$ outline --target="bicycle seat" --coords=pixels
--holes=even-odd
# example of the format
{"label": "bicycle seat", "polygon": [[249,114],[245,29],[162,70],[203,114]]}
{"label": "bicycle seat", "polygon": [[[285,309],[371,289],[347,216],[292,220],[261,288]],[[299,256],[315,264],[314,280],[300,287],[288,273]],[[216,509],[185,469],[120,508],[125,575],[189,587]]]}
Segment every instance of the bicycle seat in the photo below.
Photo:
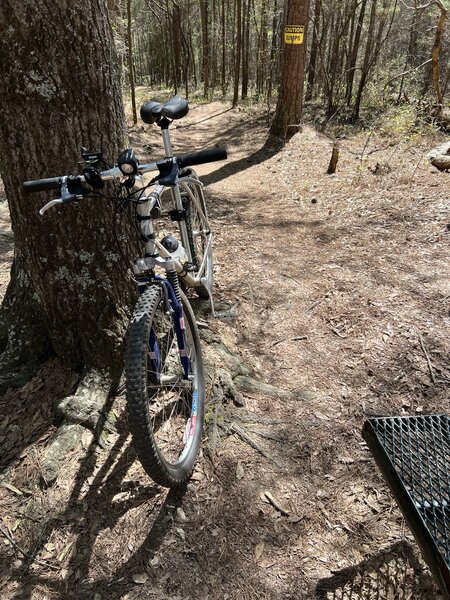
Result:
{"label": "bicycle seat", "polygon": [[158,121],[162,117],[174,120],[184,117],[188,113],[189,109],[187,100],[177,95],[167,101],[163,104],[153,101],[149,101],[142,105],[140,112],[141,117],[144,122],[148,124],[152,124]]}

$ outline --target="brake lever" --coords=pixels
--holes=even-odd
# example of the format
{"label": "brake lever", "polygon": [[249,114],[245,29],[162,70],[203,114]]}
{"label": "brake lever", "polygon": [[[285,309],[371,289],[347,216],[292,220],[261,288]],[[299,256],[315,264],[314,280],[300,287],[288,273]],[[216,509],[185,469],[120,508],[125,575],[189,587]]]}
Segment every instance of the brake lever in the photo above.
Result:
{"label": "brake lever", "polygon": [[62,199],[60,198],[49,201],[47,204],[45,204],[39,211],[39,213],[42,217],[46,211],[52,207],[58,204],[62,204],[64,203]]}
{"label": "brake lever", "polygon": [[61,183],[61,198],[55,199],[50,201],[46,204],[38,211],[41,216],[49,209],[54,206],[58,204],[64,204],[81,199],[84,196],[75,194],[69,192],[68,187],[68,176],[63,176]]}

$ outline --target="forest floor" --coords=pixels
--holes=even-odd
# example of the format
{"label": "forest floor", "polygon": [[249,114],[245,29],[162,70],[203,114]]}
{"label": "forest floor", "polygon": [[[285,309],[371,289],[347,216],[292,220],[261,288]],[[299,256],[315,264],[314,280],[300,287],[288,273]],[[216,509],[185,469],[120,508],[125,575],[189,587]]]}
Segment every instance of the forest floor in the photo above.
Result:
{"label": "forest floor", "polygon": [[[225,405],[225,416],[241,425],[266,456],[231,433],[224,433],[215,452],[208,451],[208,439],[187,491],[179,496],[152,484],[135,457],[128,434],[122,398],[116,399],[117,433],[110,434],[107,448],[98,447],[87,430],[82,448],[68,455],[63,471],[52,488],[40,487],[39,461],[54,427],[48,425],[50,410],[36,410],[36,399],[47,408],[59,393],[52,361],[23,390],[10,390],[0,404],[10,416],[0,424],[0,444],[5,445],[24,427],[33,442],[24,444],[0,476],[0,598],[43,599],[141,600],[148,599],[194,600],[346,598],[431,599],[437,594],[416,546],[360,435],[364,420],[372,415],[412,415],[448,411],[449,270],[449,175],[433,169],[424,154],[443,139],[436,134],[409,136],[389,129],[343,135],[337,175],[325,175],[333,142],[309,126],[285,144],[269,139],[264,114],[260,109],[231,110],[219,102],[195,106],[173,131],[175,152],[188,152],[226,142],[230,160],[197,168],[205,181],[215,240],[215,300],[230,303],[235,319],[209,320],[208,325],[261,380],[293,394],[278,398],[256,393],[245,394],[245,406]],[[0,204],[0,290],[5,291],[13,249],[6,204]],[[139,126],[131,129],[132,143],[149,158],[162,155],[159,137],[152,128]]]}

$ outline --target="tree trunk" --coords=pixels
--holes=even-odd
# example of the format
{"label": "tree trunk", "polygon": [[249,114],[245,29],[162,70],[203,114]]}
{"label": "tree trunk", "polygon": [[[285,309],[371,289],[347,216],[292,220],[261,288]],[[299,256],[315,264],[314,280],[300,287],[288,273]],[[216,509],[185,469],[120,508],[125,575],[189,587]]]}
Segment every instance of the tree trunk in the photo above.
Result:
{"label": "tree trunk", "polygon": [[353,93],[353,88],[357,59],[360,46],[363,23],[367,4],[367,0],[362,0],[356,31],[351,50],[347,71],[346,100],[348,106],[350,106]]}
{"label": "tree trunk", "polygon": [[137,113],[136,109],[135,88],[134,66],[133,55],[132,33],[131,26],[131,0],[127,0],[127,35],[128,57],[128,63],[129,77],[130,89],[132,108],[132,112],[133,124],[137,124]]}
{"label": "tree trunk", "polygon": [[270,54],[269,75],[267,89],[267,104],[270,109],[272,94],[275,76],[278,71],[276,67],[276,63],[278,59],[276,56],[277,54],[276,50],[277,48],[277,40],[278,20],[278,0],[274,0],[273,10],[272,25],[271,47]]}
{"label": "tree trunk", "polygon": [[318,36],[321,8],[321,0],[315,0],[313,27],[313,36],[311,48],[310,59],[308,70],[308,74],[307,91],[305,99],[306,101],[310,101],[313,96],[313,90],[316,72],[316,65],[319,40]]}
{"label": "tree trunk", "polygon": [[209,92],[209,72],[210,62],[209,45],[208,22],[208,5],[206,0],[200,0],[201,25],[202,35],[202,77],[204,84],[204,96],[207,97]]}
{"label": "tree trunk", "polygon": [[242,89],[241,96],[242,100],[247,99],[248,93],[249,72],[250,34],[250,0],[247,0],[244,4],[244,14],[242,22],[243,34],[242,70]]}
{"label": "tree trunk", "polygon": [[221,24],[222,28],[222,51],[221,74],[221,78],[222,96],[224,97],[226,93],[226,32],[226,21],[225,4],[225,0],[222,0]]}
{"label": "tree trunk", "polygon": [[239,91],[240,68],[241,58],[242,36],[241,16],[242,12],[242,0],[236,0],[236,16],[235,27],[236,45],[235,58],[234,81],[234,90],[232,106],[236,107],[238,103]]}
{"label": "tree trunk", "polygon": [[441,41],[446,20],[448,16],[448,12],[443,4],[440,0],[438,0],[434,3],[437,5],[441,12],[436,28],[435,36],[432,53],[432,73],[433,85],[437,103],[437,107],[435,116],[439,119],[443,113],[443,108],[444,96],[442,90],[440,76],[440,63]]}
{"label": "tree trunk", "polygon": [[103,402],[118,381],[122,367],[122,351],[127,315],[134,296],[132,283],[110,231],[112,208],[106,200],[88,198],[80,203],[54,209],[41,218],[37,211],[51,196],[52,192],[27,195],[20,189],[24,180],[76,173],[82,145],[103,150],[106,161],[115,161],[119,149],[125,148],[127,139],[122,101],[116,70],[116,58],[105,0],[80,0],[75,8],[67,2],[64,10],[55,10],[55,4],[49,0],[36,0],[30,4],[3,0],[0,9],[0,114],[0,170],[9,204],[14,235],[15,253],[10,282],[0,313],[0,385],[8,386],[23,379],[31,374],[46,356],[55,355],[67,366],[81,374],[92,383],[89,393],[93,404]]}
{"label": "tree trunk", "polygon": [[372,0],[372,4],[368,30],[364,59],[358,89],[352,114],[352,122],[355,123],[359,118],[362,96],[367,80],[371,64],[372,55],[372,51],[375,41],[375,19],[378,0]]}
{"label": "tree trunk", "polygon": [[275,116],[270,130],[272,134],[290,137],[299,130],[302,113],[305,66],[305,53],[308,18],[309,0],[288,0],[284,21],[285,26],[293,26],[304,27],[304,37],[302,43],[284,43],[281,75],[281,82]]}

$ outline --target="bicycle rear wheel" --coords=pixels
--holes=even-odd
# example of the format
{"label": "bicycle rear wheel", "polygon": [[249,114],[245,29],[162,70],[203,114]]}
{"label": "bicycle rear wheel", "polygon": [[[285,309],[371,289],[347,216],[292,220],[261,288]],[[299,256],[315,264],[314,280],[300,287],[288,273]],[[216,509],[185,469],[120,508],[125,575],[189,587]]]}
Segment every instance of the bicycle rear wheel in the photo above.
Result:
{"label": "bicycle rear wheel", "polygon": [[[140,297],[130,324],[126,357],[126,383],[129,426],[139,458],[145,470],[155,482],[167,487],[179,486],[187,481],[193,470],[200,446],[203,426],[205,394],[203,368],[199,337],[193,312],[185,296],[181,294],[184,317],[183,335],[185,348],[180,352],[174,315],[167,315],[162,287],[158,285],[152,285]],[[186,380],[186,367],[189,372]]]}
{"label": "bicycle rear wheel", "polygon": [[[208,289],[212,291],[213,283],[213,268],[212,249],[207,250],[210,233],[204,218],[190,196],[187,192],[182,192],[183,205],[186,212],[186,224],[190,249],[194,270],[198,271],[205,259],[205,268],[203,274],[206,283],[194,288],[198,296],[205,299],[209,298]],[[196,185],[190,185],[189,187],[195,198],[201,211],[207,220],[207,210],[203,195]],[[198,180],[196,173],[190,169],[189,176]]]}

